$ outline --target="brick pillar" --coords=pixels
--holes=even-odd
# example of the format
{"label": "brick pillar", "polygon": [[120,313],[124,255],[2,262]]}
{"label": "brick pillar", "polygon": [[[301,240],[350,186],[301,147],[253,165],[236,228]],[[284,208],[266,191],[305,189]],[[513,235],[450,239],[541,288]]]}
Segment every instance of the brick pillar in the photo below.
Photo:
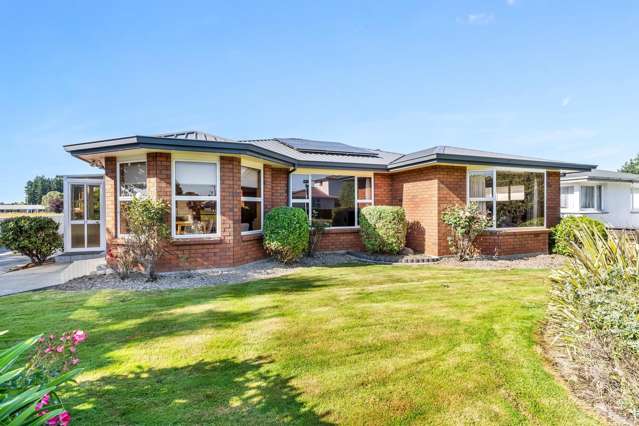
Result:
{"label": "brick pillar", "polygon": [[169,153],[151,152],[153,153],[147,153],[147,193],[152,199],[163,200],[170,204],[171,200],[171,154]]}
{"label": "brick pillar", "polygon": [[376,205],[392,205],[392,179],[390,174],[374,173],[374,199]]}
{"label": "brick pillar", "polygon": [[552,172],[548,171],[546,177],[547,181],[546,208],[546,216],[547,214],[546,223],[548,228],[552,227],[558,224],[560,220],[560,172]]}
{"label": "brick pillar", "polygon": [[288,205],[288,179],[289,173],[288,169],[280,168],[271,168],[271,201],[270,208],[280,207]]}
{"label": "brick pillar", "polygon": [[436,220],[438,225],[437,236],[437,255],[451,255],[448,242],[448,238],[451,234],[450,227],[443,223],[441,218],[442,214],[446,208],[452,205],[457,205],[462,206],[466,205],[466,167],[452,166],[434,166],[438,181],[437,196],[438,207]]}
{"label": "brick pillar", "polygon": [[263,185],[262,192],[263,190],[264,213],[265,215],[273,208],[272,203],[272,167],[269,165],[263,165]]}
{"label": "brick pillar", "polygon": [[116,202],[117,204],[116,181],[116,169],[117,165],[115,157],[106,157],[104,161],[105,176],[104,179],[105,203],[105,210],[103,213],[105,216],[105,237],[108,247],[110,244],[111,240],[117,237],[117,219],[116,217],[117,213]]}
{"label": "brick pillar", "polygon": [[224,244],[229,244],[228,248],[232,256],[232,263],[235,264],[237,260],[241,259],[241,252],[242,248],[241,243],[241,161],[239,157],[222,157],[220,160],[220,177],[221,181],[219,186],[221,209],[221,235],[224,240]]}

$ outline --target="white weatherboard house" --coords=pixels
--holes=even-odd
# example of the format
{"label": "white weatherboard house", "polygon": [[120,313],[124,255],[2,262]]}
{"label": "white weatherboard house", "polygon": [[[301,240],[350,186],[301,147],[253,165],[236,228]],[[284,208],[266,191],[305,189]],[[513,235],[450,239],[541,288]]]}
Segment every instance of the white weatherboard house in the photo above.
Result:
{"label": "white weatherboard house", "polygon": [[639,175],[634,174],[600,170],[595,169],[590,171],[564,174],[561,178],[561,215],[588,216],[601,221],[609,228],[618,229],[639,229]]}

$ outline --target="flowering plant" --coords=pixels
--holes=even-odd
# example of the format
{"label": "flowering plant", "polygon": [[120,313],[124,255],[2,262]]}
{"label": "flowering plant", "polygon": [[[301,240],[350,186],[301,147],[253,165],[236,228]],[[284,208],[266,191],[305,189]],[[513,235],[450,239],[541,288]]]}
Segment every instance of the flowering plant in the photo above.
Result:
{"label": "flowering plant", "polygon": [[[58,337],[52,334],[46,336],[36,336],[7,349],[0,351],[0,424],[22,425],[27,424],[45,424],[49,426],[66,426],[70,423],[71,417],[64,407],[56,391],[60,385],[71,380],[83,370],[74,367],[80,362],[77,353],[77,346],[87,339],[87,334],[81,330],[69,331]],[[35,347],[35,352],[23,368],[11,369],[22,354]]]}

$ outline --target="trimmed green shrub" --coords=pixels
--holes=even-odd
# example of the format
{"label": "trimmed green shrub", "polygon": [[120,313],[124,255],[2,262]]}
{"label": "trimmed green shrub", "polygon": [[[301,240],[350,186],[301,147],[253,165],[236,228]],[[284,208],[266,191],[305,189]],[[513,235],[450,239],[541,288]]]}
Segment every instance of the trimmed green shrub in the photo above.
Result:
{"label": "trimmed green shrub", "polygon": [[377,253],[382,253],[397,254],[404,248],[406,240],[406,234],[408,226],[403,208],[390,206],[369,206],[360,210],[359,222],[361,235],[364,246],[368,252]]}
{"label": "trimmed green shrub", "polygon": [[551,249],[553,253],[563,255],[571,255],[573,247],[572,242],[579,244],[575,237],[576,231],[579,227],[584,226],[594,229],[600,235],[605,238],[607,234],[603,223],[595,219],[585,216],[568,216],[561,219],[560,223],[553,228],[551,232]]}
{"label": "trimmed green shrub", "polygon": [[308,249],[309,241],[309,226],[307,214],[304,210],[298,208],[286,207],[278,207],[273,209],[265,216],[263,230],[264,237],[263,241],[264,247],[268,254],[274,257],[279,261],[283,263],[291,263],[300,259]]}
{"label": "trimmed green shrub", "polygon": [[44,262],[58,250],[63,248],[63,243],[62,238],[58,232],[58,223],[52,219],[47,217],[29,216],[22,216],[0,222],[0,246],[4,246],[13,251],[29,257],[34,264],[41,264]]}

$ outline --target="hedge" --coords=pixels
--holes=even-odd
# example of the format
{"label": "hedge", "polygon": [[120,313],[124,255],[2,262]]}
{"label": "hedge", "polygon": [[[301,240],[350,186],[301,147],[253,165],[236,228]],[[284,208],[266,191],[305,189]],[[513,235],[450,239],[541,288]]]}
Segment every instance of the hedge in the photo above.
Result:
{"label": "hedge", "polygon": [[305,211],[299,208],[285,207],[278,207],[273,209],[265,216],[263,230],[264,237],[263,240],[264,247],[268,254],[274,257],[282,263],[291,263],[300,259],[308,249],[309,241],[309,228],[308,217]]}
{"label": "hedge", "polygon": [[589,228],[597,231],[601,236],[606,237],[607,233],[604,223],[586,216],[567,216],[562,218],[559,224],[552,228],[551,235],[551,245],[553,253],[564,255],[571,255],[572,251],[572,247],[571,242],[576,242],[576,237],[575,232],[580,226],[585,225]]}
{"label": "hedge", "polygon": [[404,209],[400,207],[386,206],[369,206],[361,209],[359,218],[360,230],[363,244],[368,252],[379,253],[397,254],[404,248],[406,240],[407,224]]}
{"label": "hedge", "polygon": [[4,246],[13,251],[29,257],[34,264],[41,264],[63,247],[62,237],[58,233],[58,223],[52,219],[47,217],[33,216],[21,216],[1,222],[0,223],[0,246]]}

